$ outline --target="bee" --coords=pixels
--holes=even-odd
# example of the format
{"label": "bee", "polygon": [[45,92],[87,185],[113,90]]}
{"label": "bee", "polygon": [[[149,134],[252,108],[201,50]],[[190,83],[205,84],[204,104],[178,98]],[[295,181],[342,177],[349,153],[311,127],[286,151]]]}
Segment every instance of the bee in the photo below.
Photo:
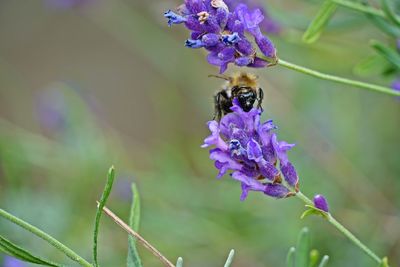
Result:
{"label": "bee", "polygon": [[241,72],[228,77],[224,76],[211,75],[208,77],[213,77],[220,78],[226,80],[226,82],[223,86],[221,90],[217,92],[214,96],[214,106],[215,110],[213,119],[218,121],[225,115],[231,112],[232,102],[236,97],[241,108],[246,112],[248,112],[252,109],[255,102],[257,99],[257,107],[261,109],[261,106],[264,94],[262,89],[258,87],[257,76],[253,74],[249,73]]}

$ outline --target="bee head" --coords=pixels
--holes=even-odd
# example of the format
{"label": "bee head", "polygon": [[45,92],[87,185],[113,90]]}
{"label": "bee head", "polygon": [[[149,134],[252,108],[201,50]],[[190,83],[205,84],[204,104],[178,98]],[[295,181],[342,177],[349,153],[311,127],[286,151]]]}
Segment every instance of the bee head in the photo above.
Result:
{"label": "bee head", "polygon": [[240,106],[245,112],[249,112],[252,109],[257,97],[256,93],[254,91],[250,91],[248,92],[242,93],[237,96],[238,101]]}

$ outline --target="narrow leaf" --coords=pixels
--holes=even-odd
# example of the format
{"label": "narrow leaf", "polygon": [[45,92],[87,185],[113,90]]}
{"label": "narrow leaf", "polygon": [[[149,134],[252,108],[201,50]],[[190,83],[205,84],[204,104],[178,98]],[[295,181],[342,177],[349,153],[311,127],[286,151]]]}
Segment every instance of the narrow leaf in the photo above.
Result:
{"label": "narrow leaf", "polygon": [[302,219],[310,215],[319,215],[325,218],[326,220],[328,217],[328,213],[311,205],[305,205],[308,209],[302,213],[301,218]]}
{"label": "narrow leaf", "polygon": [[386,257],[385,256],[382,260],[381,265],[380,263],[379,267],[389,267],[388,258]]}
{"label": "narrow leaf", "polygon": [[383,72],[383,70],[388,64],[388,62],[380,55],[375,54],[366,58],[354,66],[353,71],[356,75],[367,77],[371,76],[372,75],[377,75]]}
{"label": "narrow leaf", "polygon": [[381,17],[368,14],[367,16],[371,21],[373,23],[380,29],[387,34],[395,38],[396,38],[400,37],[400,28],[397,27],[391,24],[385,19]]}
{"label": "narrow leaf", "polygon": [[387,18],[394,24],[398,26],[400,26],[400,18],[395,14],[394,9],[389,2],[389,0],[381,0],[381,2],[382,8],[385,13]]}
{"label": "narrow leaf", "polygon": [[327,264],[329,260],[329,256],[325,255],[322,259],[318,267],[323,267],[327,266]]}
{"label": "narrow leaf", "polygon": [[231,249],[231,250],[226,261],[224,265],[224,267],[230,267],[232,263],[235,251],[234,253],[234,249]]}
{"label": "narrow leaf", "polygon": [[295,267],[295,264],[294,266],[296,248],[295,247],[291,247],[288,252],[287,254],[286,261],[286,266],[289,267]]}
{"label": "narrow leaf", "polygon": [[301,230],[299,234],[296,248],[295,265],[297,267],[308,267],[309,253],[309,248],[310,244],[309,237],[309,231],[306,227]]}
{"label": "narrow leaf", "polygon": [[[129,226],[136,232],[138,232],[139,228],[140,220],[140,196],[136,186],[133,182],[131,186],[132,194],[132,201],[129,218]],[[133,236],[129,235],[128,238],[128,249],[127,266],[130,267],[142,267],[142,265],[137,249],[136,244],[136,240]]]}
{"label": "narrow leaf", "polygon": [[337,8],[337,4],[334,3],[330,0],[325,0],[314,19],[313,20],[308,27],[302,38],[304,42],[308,43],[312,43],[318,40],[325,27],[334,14]]}
{"label": "narrow leaf", "polygon": [[183,258],[181,257],[180,256],[177,260],[176,267],[183,267]]}
{"label": "narrow leaf", "polygon": [[2,236],[0,234],[0,250],[9,255],[21,260],[32,263],[48,266],[58,267],[63,265],[58,264],[42,258],[34,255],[30,252],[17,245],[13,244],[13,243]]}
{"label": "narrow leaf", "polygon": [[371,46],[379,53],[395,66],[400,69],[400,54],[395,50],[391,48],[380,42],[374,40],[372,41],[371,42]]}
{"label": "narrow leaf", "polygon": [[97,252],[98,236],[99,226],[103,208],[104,207],[109,196],[111,191],[115,175],[115,171],[113,165],[109,170],[108,172],[106,185],[105,186],[100,200],[98,206],[96,214],[95,223],[94,233],[93,238],[93,256],[94,266],[98,266]]}
{"label": "narrow leaf", "polygon": [[314,249],[310,251],[310,257],[309,255],[310,259],[309,257],[310,260],[309,267],[316,267],[319,261],[320,255],[318,250]]}

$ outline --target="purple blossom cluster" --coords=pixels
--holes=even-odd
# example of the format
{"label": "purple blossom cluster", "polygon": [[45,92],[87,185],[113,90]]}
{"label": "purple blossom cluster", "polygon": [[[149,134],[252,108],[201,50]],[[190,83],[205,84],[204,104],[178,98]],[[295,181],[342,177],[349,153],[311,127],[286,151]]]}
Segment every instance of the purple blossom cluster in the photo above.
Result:
{"label": "purple blossom cluster", "polygon": [[[246,4],[237,4],[234,10],[230,10],[227,4],[222,0],[185,0],[185,3],[178,7],[178,13],[168,10],[164,15],[168,20],[168,25],[177,24],[184,24],[191,31],[190,38],[186,40],[185,46],[191,48],[204,48],[209,52],[207,59],[210,64],[220,67],[220,73],[224,73],[229,64],[232,63],[240,67],[244,66],[258,68],[265,67],[276,62],[276,50],[273,44],[269,38],[262,34],[260,26],[264,19],[264,15],[260,9],[250,10]],[[261,52],[268,59],[263,59],[257,56],[256,50],[253,43],[249,40],[248,36],[251,36]]]}
{"label": "purple blossom cluster", "polygon": [[[220,122],[214,120],[208,122],[208,126],[211,133],[204,141],[203,148],[213,146],[210,152],[210,158],[215,161],[215,166],[219,171],[218,178],[222,177],[227,171],[231,171],[230,176],[241,183],[242,193],[241,198],[242,202],[247,196],[249,191],[259,191],[271,197],[280,198],[289,197],[295,193],[289,189],[291,187],[298,191],[299,180],[296,170],[288,158],[287,153],[294,145],[283,141],[278,141],[275,131],[276,128],[271,119],[261,124],[260,117],[262,110],[257,108],[253,108],[248,112],[243,111],[235,97],[231,108],[232,112],[224,116]],[[285,179],[287,186],[282,183],[282,176]]]}

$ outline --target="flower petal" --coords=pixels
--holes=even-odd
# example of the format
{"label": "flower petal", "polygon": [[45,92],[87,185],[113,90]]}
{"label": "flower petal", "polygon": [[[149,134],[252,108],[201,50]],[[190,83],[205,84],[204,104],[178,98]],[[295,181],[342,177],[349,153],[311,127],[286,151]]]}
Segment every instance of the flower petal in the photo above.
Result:
{"label": "flower petal", "polygon": [[290,190],[288,189],[284,186],[280,184],[273,184],[269,183],[265,185],[264,195],[265,194],[272,197],[279,198],[283,198],[288,196],[289,194],[290,196]]}

